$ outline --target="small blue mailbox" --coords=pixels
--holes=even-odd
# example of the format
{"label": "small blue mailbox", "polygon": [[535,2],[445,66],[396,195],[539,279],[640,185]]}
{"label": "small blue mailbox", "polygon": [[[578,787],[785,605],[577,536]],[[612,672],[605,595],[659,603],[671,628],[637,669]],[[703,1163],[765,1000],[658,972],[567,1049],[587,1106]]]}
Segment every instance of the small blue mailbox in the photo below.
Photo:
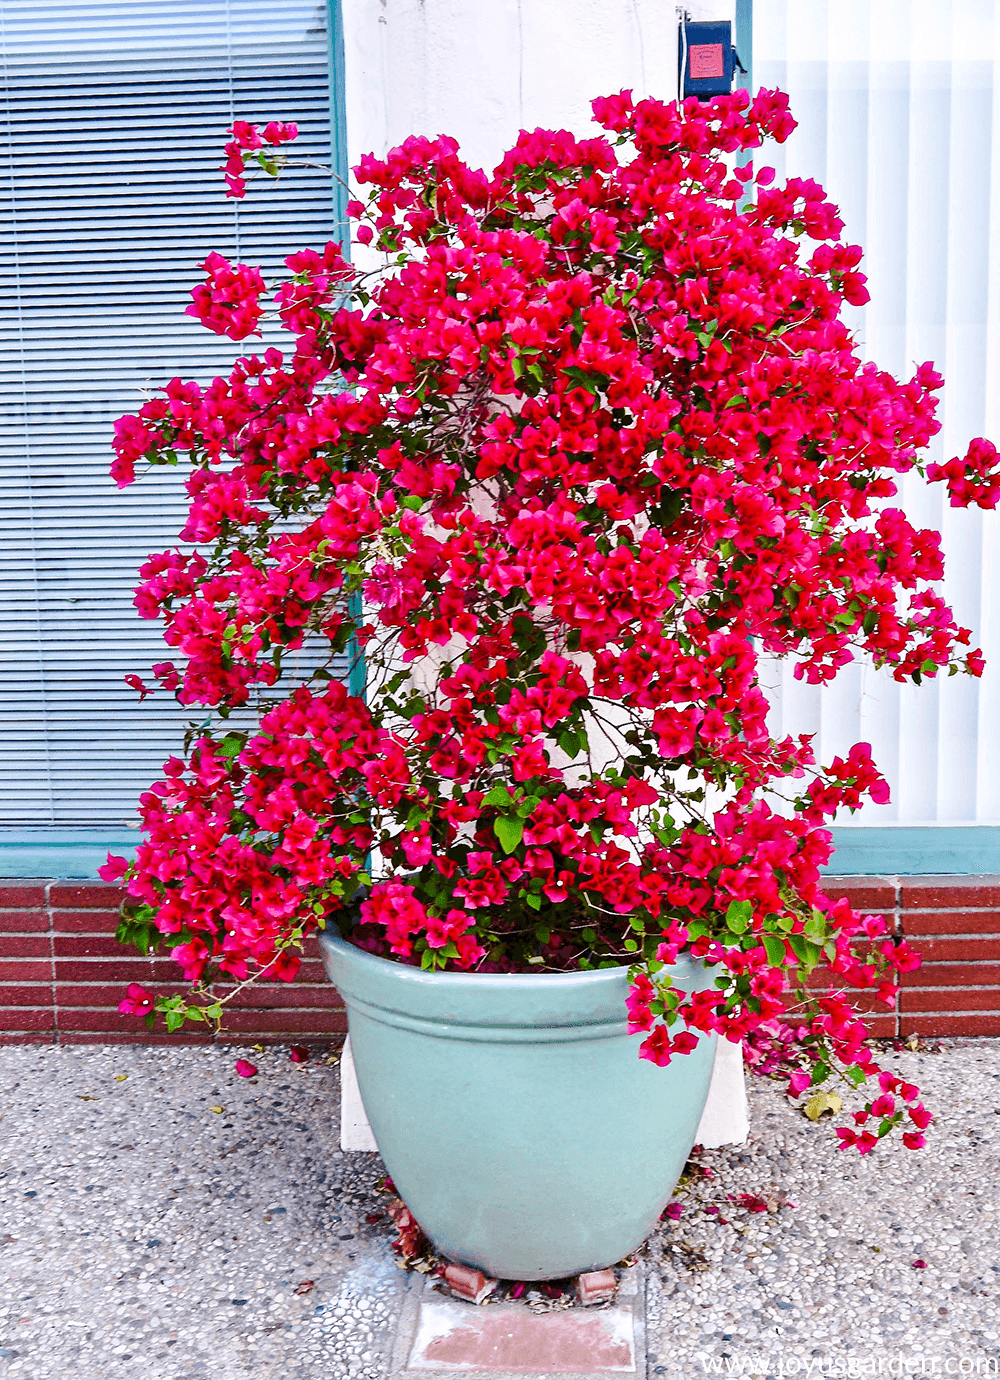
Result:
{"label": "small blue mailbox", "polygon": [[706,98],[729,93],[732,89],[735,68],[745,71],[732,44],[732,27],[730,21],[692,21],[683,20],[680,27],[679,60],[683,95]]}

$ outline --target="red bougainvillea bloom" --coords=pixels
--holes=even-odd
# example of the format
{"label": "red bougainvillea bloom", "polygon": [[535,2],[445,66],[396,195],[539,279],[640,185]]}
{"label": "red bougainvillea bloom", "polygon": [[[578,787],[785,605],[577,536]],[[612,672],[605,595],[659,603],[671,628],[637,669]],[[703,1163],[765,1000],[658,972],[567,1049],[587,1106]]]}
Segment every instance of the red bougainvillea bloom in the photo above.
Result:
{"label": "red bougainvillea bloom", "polygon": [[292,1062],[297,1063],[303,1063],[309,1060],[311,1053],[309,1047],[298,1045],[293,1045],[290,1049],[289,1057]]}
{"label": "red bougainvillea bloom", "polygon": [[235,1062],[235,1069],[239,1076],[246,1078],[254,1077],[258,1072],[258,1067],[246,1059],[240,1058]]}
{"label": "red bougainvillea bloom", "polygon": [[[186,746],[139,801],[144,833],[134,864],[112,859],[102,875],[124,884],[123,936],[168,945],[197,993],[185,1010],[215,1021],[228,997],[217,984],[295,975],[303,941],[326,925],[380,956],[432,970],[531,972],[629,965],[628,1026],[643,1057],[663,1066],[711,1034],[742,1044],[753,1072],[783,1075],[794,1097],[839,1072],[853,1087],[885,1075],[840,1143],[866,1153],[910,1114],[909,1146],[922,1128],[917,1089],[878,1067],[852,992],[888,999],[920,957],[876,918],[824,895],[821,870],[833,851],[827,822],[889,792],[864,743],[822,764],[807,737],[771,737],[760,659],[785,657],[811,686],[863,655],[901,681],[982,670],[982,658],[937,591],[943,568],[938,534],[915,527],[897,505],[901,478],[913,470],[947,483],[952,503],[993,506],[1000,491],[1000,463],[990,442],[973,439],[964,458],[926,466],[941,378],[928,363],[902,382],[860,358],[841,309],[867,300],[860,249],[843,242],[841,218],[816,182],[733,165],[733,156],[795,127],[781,92],[675,105],[618,94],[595,101],[596,137],[524,131],[491,174],[467,166],[453,138],[411,138],[382,158],[362,158],[348,211],[382,267],[357,279],[338,244],[289,254],[284,279],[268,288],[259,270],[209,253],[189,313],[234,341],[255,335],[267,309],[289,336],[288,348],[249,353],[208,386],[176,379],[115,428],[114,478],[125,486],[145,467],[183,462],[190,507],[177,545],[143,564],[135,601],[141,617],[160,620],[171,657],[152,668],[153,679],[198,717]],[[247,168],[276,171],[294,127],[235,122],[226,148],[229,195],[242,196]],[[366,665],[364,696],[339,680],[345,655]],[[173,1029],[185,1016],[173,997],[159,999]]]}
{"label": "red bougainvillea bloom", "polygon": [[154,1010],[154,1003],[152,995],[138,983],[131,983],[128,987],[126,996],[119,1004],[119,1013],[124,1014],[144,1014]]}

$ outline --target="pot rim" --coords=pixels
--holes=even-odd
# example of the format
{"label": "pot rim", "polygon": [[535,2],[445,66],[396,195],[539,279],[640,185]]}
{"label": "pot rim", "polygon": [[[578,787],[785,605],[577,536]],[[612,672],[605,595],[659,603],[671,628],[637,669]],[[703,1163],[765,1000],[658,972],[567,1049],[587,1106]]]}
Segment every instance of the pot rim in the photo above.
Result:
{"label": "pot rim", "polygon": [[[614,1027],[624,1033],[627,1025],[628,966],[560,973],[495,973],[435,972],[400,963],[363,951],[336,932],[323,931],[318,938],[327,974],[341,992],[347,1005],[386,1017],[392,1012],[411,1020],[463,1027],[516,1028],[533,1027]],[[668,970],[676,985],[693,988],[705,986],[705,964],[683,954]]]}

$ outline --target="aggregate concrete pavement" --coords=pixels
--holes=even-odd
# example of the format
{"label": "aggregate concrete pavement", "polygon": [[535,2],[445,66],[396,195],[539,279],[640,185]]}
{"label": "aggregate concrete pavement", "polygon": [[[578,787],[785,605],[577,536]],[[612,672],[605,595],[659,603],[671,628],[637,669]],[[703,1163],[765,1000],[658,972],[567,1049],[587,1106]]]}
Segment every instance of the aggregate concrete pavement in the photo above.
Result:
{"label": "aggregate concrete pavement", "polygon": [[[10,1046],[0,1049],[0,1376],[34,1380],[375,1380],[408,1371],[398,1322],[417,1288],[431,1298],[429,1284],[394,1265],[378,1155],[339,1151],[339,1069],[324,1050],[297,1066],[282,1047],[249,1054],[260,1073],[246,1081],[233,1068],[239,1051],[220,1047]],[[658,1228],[639,1262],[645,1290],[645,1359],[637,1347],[637,1375],[682,1380],[705,1374],[813,1375],[1000,1374],[1000,1040],[946,1040],[929,1049],[892,1055],[899,1072],[919,1085],[937,1118],[922,1152],[887,1143],[866,1159],[838,1151],[829,1126],[808,1124],[773,1082],[750,1079],[751,1134],[747,1144],[702,1152],[675,1199],[681,1215]]]}

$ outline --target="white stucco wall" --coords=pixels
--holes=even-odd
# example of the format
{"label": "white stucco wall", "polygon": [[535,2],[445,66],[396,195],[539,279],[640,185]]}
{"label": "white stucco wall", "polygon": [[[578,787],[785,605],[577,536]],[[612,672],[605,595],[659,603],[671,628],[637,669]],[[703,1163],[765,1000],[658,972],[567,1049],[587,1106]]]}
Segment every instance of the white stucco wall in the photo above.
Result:
{"label": "white stucco wall", "polygon": [[[365,152],[381,155],[411,134],[456,136],[467,162],[491,170],[522,128],[567,128],[579,135],[597,134],[590,112],[590,99],[631,87],[635,95],[674,99],[677,81],[677,12],[670,0],[343,0],[348,153],[352,167]],[[735,0],[688,0],[686,8],[692,19],[734,19]]]}

